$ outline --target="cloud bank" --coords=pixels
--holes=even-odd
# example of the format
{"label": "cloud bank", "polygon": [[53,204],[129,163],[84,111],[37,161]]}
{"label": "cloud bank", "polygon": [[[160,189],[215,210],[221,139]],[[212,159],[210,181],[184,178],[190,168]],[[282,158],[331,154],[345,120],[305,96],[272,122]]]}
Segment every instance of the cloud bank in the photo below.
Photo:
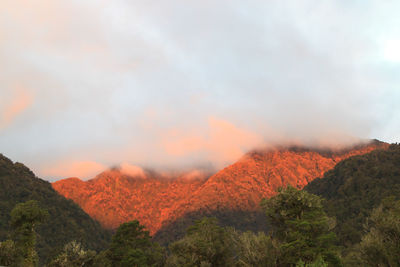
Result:
{"label": "cloud bank", "polygon": [[[366,138],[378,138],[391,142],[399,141],[400,123],[399,54],[394,48],[400,39],[399,2],[391,0],[342,1],[332,0],[260,1],[193,1],[173,0],[169,1],[41,0],[23,1],[3,0],[0,17],[0,152],[33,168],[37,174],[51,180],[69,176],[90,176],[101,167],[118,165],[122,162],[136,166],[164,168],[184,168],[214,165],[220,167],[228,164],[253,147],[291,142],[318,145],[342,145]],[[75,162],[87,162],[81,166]]]}

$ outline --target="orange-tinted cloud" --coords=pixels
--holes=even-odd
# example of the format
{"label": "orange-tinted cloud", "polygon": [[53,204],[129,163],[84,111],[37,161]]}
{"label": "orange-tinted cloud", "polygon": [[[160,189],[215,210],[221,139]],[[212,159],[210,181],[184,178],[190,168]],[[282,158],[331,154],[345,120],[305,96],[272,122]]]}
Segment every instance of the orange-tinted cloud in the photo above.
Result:
{"label": "orange-tinted cloud", "polygon": [[259,135],[252,132],[246,129],[240,128],[227,121],[226,121],[211,117],[209,120],[210,132],[210,139],[208,144],[209,148],[213,150],[215,157],[220,157],[227,160],[234,160],[241,156],[241,155],[249,150],[254,148],[263,143],[263,138]]}
{"label": "orange-tinted cloud", "polygon": [[59,179],[59,178],[76,177],[83,179],[87,179],[92,178],[108,168],[104,165],[93,161],[63,161],[65,162],[60,162],[52,166],[43,169],[39,172],[45,176],[54,178]]}
{"label": "orange-tinted cloud", "polygon": [[120,168],[121,172],[129,176],[136,177],[145,178],[146,176],[146,175],[143,169],[140,167],[124,162],[125,163],[120,164]]}
{"label": "orange-tinted cloud", "polygon": [[0,110],[1,114],[0,115],[0,130],[10,125],[15,118],[28,108],[30,107],[33,102],[33,98],[31,94],[24,90],[19,89],[17,92],[16,96],[14,98],[9,104],[5,106],[3,110]]}
{"label": "orange-tinted cloud", "polygon": [[207,154],[209,160],[218,163],[224,163],[233,161],[237,159],[249,150],[255,148],[263,143],[263,137],[246,129],[240,128],[228,121],[212,117],[208,118],[208,126],[206,131],[199,129],[189,132],[185,132],[181,130],[175,129],[170,130],[164,138],[162,145],[167,154],[174,156],[186,156],[198,153]]}

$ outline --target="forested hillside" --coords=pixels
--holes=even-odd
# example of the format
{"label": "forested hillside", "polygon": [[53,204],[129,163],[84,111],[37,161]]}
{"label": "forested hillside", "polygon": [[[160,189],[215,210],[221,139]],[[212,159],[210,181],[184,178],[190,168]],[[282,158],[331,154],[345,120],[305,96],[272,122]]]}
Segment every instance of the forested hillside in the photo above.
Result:
{"label": "forested hillside", "polygon": [[377,207],[385,197],[393,196],[398,199],[400,198],[400,145],[394,143],[386,150],[377,150],[367,154],[350,158],[341,162],[332,170],[326,173],[323,178],[317,179],[307,185],[304,189],[309,192],[320,196],[326,199],[324,205],[329,216],[336,217],[337,223],[336,231],[342,244],[348,246],[360,242],[361,237],[364,233],[364,226],[366,219],[371,213],[372,209]]}
{"label": "forested hillside", "polygon": [[71,178],[58,181],[52,184],[54,189],[67,198],[74,200],[84,211],[97,220],[106,228],[116,228],[122,223],[136,219],[148,229],[151,234],[157,234],[157,240],[163,242],[177,236],[182,236],[185,228],[203,216],[215,216],[222,222],[243,229],[260,229],[254,222],[259,216],[261,198],[274,196],[278,188],[289,184],[297,188],[301,189],[315,178],[322,177],[325,172],[332,169],[337,163],[352,156],[368,153],[376,149],[384,149],[389,145],[376,140],[371,142],[345,148],[341,150],[321,149],[302,147],[278,147],[274,149],[261,149],[247,153],[236,162],[229,166],[208,177],[203,175],[188,178],[184,175],[177,177],[159,178],[156,173],[150,173],[146,172],[140,177],[129,175],[117,169],[105,171],[92,180],[82,181],[76,178]]}
{"label": "forested hillside", "polygon": [[[336,167],[301,190],[289,185],[278,190],[275,195],[263,199],[257,212],[245,211],[217,211],[206,214],[202,213],[189,214],[165,228],[155,239],[150,237],[150,232],[136,220],[121,224],[110,242],[108,233],[71,201],[65,199],[56,193],[48,183],[35,177],[31,171],[20,163],[14,163],[4,157],[0,157],[1,206],[0,229],[0,264],[20,267],[19,262],[35,262],[33,246],[26,245],[18,236],[27,236],[34,240],[33,222],[29,222],[28,233],[19,230],[30,217],[44,223],[37,226],[37,248],[41,261],[40,266],[47,261],[48,267],[73,266],[258,266],[396,266],[400,259],[400,195],[400,145],[395,144],[363,155],[351,157],[340,162]],[[200,219],[202,215],[217,217]],[[160,246],[154,239],[161,241],[164,246]],[[26,200],[38,200],[37,204]],[[13,231],[18,235],[8,236]]]}
{"label": "forested hillside", "polygon": [[9,223],[11,211],[17,203],[24,202],[31,200],[37,200],[41,208],[46,209],[50,215],[46,221],[38,227],[37,248],[39,256],[43,262],[58,254],[67,243],[74,240],[82,243],[84,247],[98,251],[104,249],[110,238],[111,234],[107,231],[101,228],[100,224],[92,219],[77,205],[72,201],[65,198],[57,193],[52,187],[50,183],[35,177],[34,173],[20,163],[13,163],[12,161],[0,154],[0,241],[7,239],[10,233],[10,228]]}

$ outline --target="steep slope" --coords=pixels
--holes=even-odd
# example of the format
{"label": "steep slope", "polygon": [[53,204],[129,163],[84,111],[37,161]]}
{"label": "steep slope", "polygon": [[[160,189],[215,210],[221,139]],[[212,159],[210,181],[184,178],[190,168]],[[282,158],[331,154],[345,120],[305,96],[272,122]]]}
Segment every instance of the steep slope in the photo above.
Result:
{"label": "steep slope", "polygon": [[280,148],[273,150],[252,152],[247,154],[237,162],[220,171],[211,177],[194,193],[190,199],[184,202],[168,217],[173,220],[188,212],[203,210],[207,211],[228,208],[232,210],[245,210],[250,211],[258,209],[261,198],[270,197],[274,195],[279,187],[283,187],[289,184],[299,189],[301,189],[315,178],[323,176],[325,172],[332,169],[339,162],[352,156],[368,153],[378,148],[388,147],[386,143],[374,142],[368,145],[363,145],[340,151],[315,150],[297,147],[287,148]]}
{"label": "steep slope", "polygon": [[182,174],[175,177],[160,177],[160,175],[155,173],[147,173],[145,178],[141,177],[132,177],[123,173],[117,169],[102,172],[94,179],[84,182],[76,178],[70,178],[53,183],[53,187],[64,196],[73,200],[94,218],[100,221],[106,228],[116,228],[123,222],[136,219],[146,226],[153,233],[161,227],[161,223],[167,219],[167,215],[181,203],[191,196],[208,177],[204,174],[199,173],[194,175]]}
{"label": "steep slope", "polygon": [[207,179],[193,179],[189,180],[184,178],[166,179],[130,177],[123,175],[117,171],[106,172],[91,180],[83,182],[75,178],[66,179],[53,183],[53,187],[61,194],[72,199],[82,207],[88,214],[97,219],[105,226],[114,228],[126,220],[137,219],[154,233],[188,214],[214,214],[219,212],[250,212],[258,210],[260,200],[265,197],[269,197],[276,193],[277,188],[289,184],[301,188],[314,179],[321,176],[327,171],[331,169],[340,161],[351,156],[367,153],[378,148],[386,148],[387,144],[379,142],[374,142],[367,145],[362,145],[341,151],[324,151],[301,148],[282,148],[271,150],[252,152],[247,154],[237,162],[220,171]]}
{"label": "steep slope", "polygon": [[314,180],[303,189],[311,193],[319,195],[326,199],[325,205],[328,215],[336,217],[337,221],[336,231],[343,245],[350,246],[359,242],[361,237],[364,233],[363,226],[372,209],[378,206],[384,197],[395,196],[398,200],[400,197],[400,145],[392,145],[386,150],[378,150],[368,154],[351,158],[341,162],[332,170],[326,173],[323,178]]}
{"label": "steep slope", "polygon": [[105,248],[110,238],[110,233],[102,228],[99,223],[95,221],[88,215],[76,204],[60,195],[52,188],[51,184],[38,178],[26,167],[20,163],[13,163],[12,161],[0,154],[0,241],[7,239],[10,231],[9,226],[10,212],[17,203],[33,200],[39,201],[40,206],[48,210],[50,216],[46,222],[39,226],[38,231],[37,247],[39,256],[42,264],[61,250],[65,244],[73,240],[81,242],[85,247],[96,250],[100,250]]}

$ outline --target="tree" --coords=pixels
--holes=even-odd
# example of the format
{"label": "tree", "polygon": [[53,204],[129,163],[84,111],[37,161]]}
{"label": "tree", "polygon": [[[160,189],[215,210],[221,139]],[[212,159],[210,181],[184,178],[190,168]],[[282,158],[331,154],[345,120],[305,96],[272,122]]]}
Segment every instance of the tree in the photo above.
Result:
{"label": "tree", "polygon": [[203,218],[187,229],[186,235],[181,239],[175,242],[170,245],[171,254],[167,261],[167,266],[233,266],[234,262],[233,243],[227,230],[219,226],[217,220],[214,218]]}
{"label": "tree", "polygon": [[75,241],[72,241],[64,246],[63,252],[56,257],[47,267],[82,267],[93,266],[94,259],[97,254],[92,250],[87,251],[83,249],[81,244]]}
{"label": "tree", "polygon": [[281,255],[279,261],[279,266],[292,266],[302,262],[305,264],[314,263],[320,256],[326,262],[335,266],[342,266],[338,254],[338,249],[335,245],[336,241],[336,237],[334,233],[330,231],[334,225],[333,220],[327,217],[323,209],[321,197],[288,186],[285,190],[281,189],[277,195],[269,199],[264,199],[261,204],[265,210],[272,231],[272,235],[280,242]]}
{"label": "tree", "polygon": [[107,252],[107,257],[112,266],[160,266],[163,264],[164,256],[164,250],[156,243],[152,242],[148,231],[144,230],[144,226],[140,225],[138,221],[136,220],[127,223],[121,224],[113,238],[109,249]]}
{"label": "tree", "polygon": [[279,245],[278,241],[265,234],[264,232],[254,233],[250,231],[242,233],[236,233],[234,230],[233,236],[235,241],[233,245],[237,246],[238,256],[236,265],[246,267],[273,267],[277,266],[278,262],[279,254]]}
{"label": "tree", "polygon": [[31,200],[24,203],[17,204],[11,212],[11,219],[10,224],[13,230],[12,238],[15,243],[17,257],[16,260],[16,266],[37,266],[38,262],[38,256],[35,249],[36,241],[36,236],[35,227],[42,222],[48,217],[48,212],[45,210],[40,208],[37,201]]}
{"label": "tree", "polygon": [[371,215],[366,225],[368,232],[362,239],[359,248],[359,257],[363,265],[376,266],[400,266],[400,201],[395,201],[395,197],[390,197],[383,200],[380,206],[372,211]]}
{"label": "tree", "polygon": [[15,259],[17,255],[16,252],[15,243],[11,240],[7,240],[3,242],[0,242],[0,265],[9,266],[15,266]]}

